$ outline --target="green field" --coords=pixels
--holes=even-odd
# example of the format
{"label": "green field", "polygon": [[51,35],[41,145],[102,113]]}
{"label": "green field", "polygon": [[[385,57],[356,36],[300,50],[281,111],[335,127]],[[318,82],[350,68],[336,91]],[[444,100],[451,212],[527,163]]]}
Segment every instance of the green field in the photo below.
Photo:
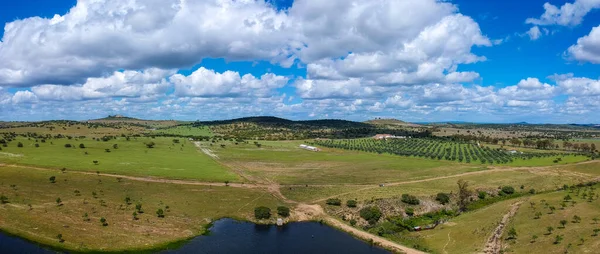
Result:
{"label": "green field", "polygon": [[[338,149],[324,148],[318,152],[307,151],[298,147],[303,142],[299,141],[279,142],[262,142],[260,148],[253,144],[241,144],[236,145],[228,143],[225,148],[221,148],[217,143],[211,148],[221,161],[232,168],[242,170],[251,177],[284,184],[351,184],[355,183],[372,184],[419,179],[440,176],[449,175],[476,170],[480,170],[481,166],[477,165],[461,164],[454,162],[405,157],[383,154],[378,154]],[[204,146],[208,146],[205,141]]]}
{"label": "green field", "polygon": [[163,128],[152,131],[154,132],[152,133],[159,134],[175,135],[182,136],[212,136],[214,135],[210,129],[210,128],[203,126],[204,127],[182,126],[173,126],[175,127]]}
{"label": "green field", "polygon": [[[186,239],[203,233],[207,224],[213,220],[225,217],[244,219],[252,219],[254,206],[264,205],[274,209],[282,203],[261,189],[186,185],[137,181],[70,172],[62,173],[58,170],[40,170],[9,167],[0,167],[0,195],[8,197],[8,203],[0,205],[0,227],[4,231],[38,242],[55,247],[81,251],[92,250],[112,251],[146,249],[161,247],[170,242]],[[143,213],[138,214],[138,220],[134,220],[132,214],[137,203],[142,204]],[[164,218],[157,218],[156,213],[158,208],[166,210]],[[103,227],[99,221],[101,217],[107,218],[108,226]],[[59,243],[56,236],[61,233],[65,243]],[[51,176],[56,176],[55,184],[48,181]],[[131,198],[131,205],[126,205],[125,197]],[[57,197],[61,199],[62,205],[58,206],[56,202]],[[84,213],[88,213],[89,221],[84,221]],[[74,191],[79,191],[79,197]]]}
{"label": "green field", "polygon": [[[50,139],[43,143],[38,139],[39,147],[35,147],[36,141],[33,139],[19,138],[0,150],[0,162],[56,168],[66,168],[70,170],[75,170],[141,176],[148,176],[181,179],[193,179],[207,181],[237,181],[238,177],[214,160],[202,153],[190,142],[185,139],[180,139],[180,143],[174,143],[172,138],[138,138],[132,138],[128,141],[124,138],[118,138],[106,142],[93,140],[89,138],[81,139]],[[155,142],[154,148],[147,148],[144,143]],[[79,144],[85,144],[85,149],[79,148]],[[65,148],[65,144],[71,144],[72,148]],[[23,143],[23,147],[17,147],[19,142]],[[104,150],[110,148],[110,153]],[[92,161],[98,161],[97,166]],[[112,148],[116,144],[118,149]]]}

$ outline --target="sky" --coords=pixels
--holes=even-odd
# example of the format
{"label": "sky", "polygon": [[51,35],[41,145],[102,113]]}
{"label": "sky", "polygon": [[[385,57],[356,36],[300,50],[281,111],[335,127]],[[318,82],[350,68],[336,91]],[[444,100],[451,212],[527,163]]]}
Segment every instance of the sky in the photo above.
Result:
{"label": "sky", "polygon": [[26,121],[60,119],[83,120],[118,114],[147,119],[214,120],[250,116],[275,116],[298,120],[330,118],[361,121],[381,117],[416,122],[458,121],[507,123],[516,122],[545,123],[600,123],[600,0],[537,1],[413,0],[294,0],[23,0],[0,2],[0,21],[4,26],[0,33],[0,121]]}

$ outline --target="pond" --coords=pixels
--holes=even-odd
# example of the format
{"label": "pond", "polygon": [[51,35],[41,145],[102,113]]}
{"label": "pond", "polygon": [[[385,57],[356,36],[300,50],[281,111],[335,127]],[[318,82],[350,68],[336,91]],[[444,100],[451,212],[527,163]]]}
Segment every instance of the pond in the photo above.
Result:
{"label": "pond", "polygon": [[[389,252],[381,248],[371,246],[367,243],[354,238],[348,234],[317,222],[299,222],[286,224],[282,227],[271,225],[259,225],[248,222],[241,222],[230,219],[222,219],[214,223],[209,235],[196,237],[183,243],[175,249],[159,251],[159,253],[168,254],[191,253],[349,253],[360,253],[381,254]],[[0,252],[5,253],[55,253],[19,238],[0,233]]]}

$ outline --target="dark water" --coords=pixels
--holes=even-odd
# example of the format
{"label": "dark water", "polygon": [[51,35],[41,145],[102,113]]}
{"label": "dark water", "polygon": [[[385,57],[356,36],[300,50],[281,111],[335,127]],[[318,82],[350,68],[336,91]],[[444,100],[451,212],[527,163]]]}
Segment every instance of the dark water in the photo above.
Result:
{"label": "dark water", "polygon": [[29,242],[17,237],[10,236],[0,232],[0,253],[23,253],[40,254],[55,253],[55,252],[45,249],[35,244]]}
{"label": "dark water", "polygon": [[[160,251],[164,254],[183,253],[284,253],[342,253],[346,254],[361,253],[379,254],[390,253],[385,250],[377,247],[373,247],[362,241],[355,239],[350,235],[325,225],[314,222],[291,223],[282,227],[261,225],[245,222],[240,222],[230,219],[223,219],[214,223],[209,236],[199,236],[186,242],[176,249]],[[19,238],[6,235],[0,232],[0,253],[28,253],[39,254],[56,253]]]}
{"label": "dark water", "polygon": [[165,251],[161,253],[303,253],[342,253],[346,254],[359,253],[370,253],[375,254],[390,253],[383,249],[375,247],[354,238],[350,235],[325,225],[314,222],[305,222],[291,223],[282,227],[261,225],[245,222],[240,222],[229,219],[223,219],[214,223],[209,236],[201,236],[194,238],[178,249]]}

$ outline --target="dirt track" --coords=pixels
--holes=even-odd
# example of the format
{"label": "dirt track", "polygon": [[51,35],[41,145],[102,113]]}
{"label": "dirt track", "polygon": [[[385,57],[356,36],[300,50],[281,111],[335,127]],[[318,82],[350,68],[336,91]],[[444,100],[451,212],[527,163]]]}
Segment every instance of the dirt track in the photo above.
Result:
{"label": "dirt track", "polygon": [[502,236],[505,228],[511,218],[515,215],[523,201],[519,201],[511,205],[511,207],[508,213],[504,215],[498,226],[496,228],[492,233],[492,234],[486,243],[483,253],[488,254],[500,254],[502,250]]}

